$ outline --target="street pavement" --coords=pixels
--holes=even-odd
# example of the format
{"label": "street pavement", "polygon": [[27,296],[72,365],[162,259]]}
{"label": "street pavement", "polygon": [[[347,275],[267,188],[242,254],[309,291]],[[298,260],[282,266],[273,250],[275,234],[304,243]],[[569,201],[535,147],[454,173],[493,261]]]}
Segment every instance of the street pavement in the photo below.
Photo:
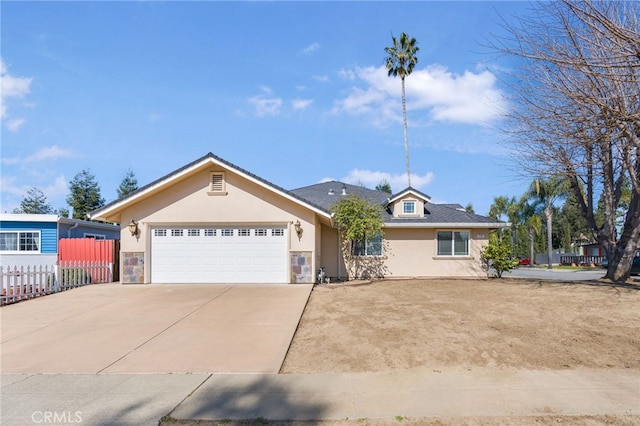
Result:
{"label": "street pavement", "polygon": [[588,281],[601,279],[605,276],[606,272],[604,269],[596,267],[589,270],[569,270],[551,269],[536,267],[530,268],[525,266],[503,273],[503,278],[516,278],[539,279],[565,281]]}

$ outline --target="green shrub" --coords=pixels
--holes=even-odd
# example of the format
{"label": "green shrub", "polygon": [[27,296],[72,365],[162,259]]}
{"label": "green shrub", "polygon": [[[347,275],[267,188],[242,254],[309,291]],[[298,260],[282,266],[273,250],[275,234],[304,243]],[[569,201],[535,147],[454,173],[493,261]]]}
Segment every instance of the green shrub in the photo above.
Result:
{"label": "green shrub", "polygon": [[491,267],[495,270],[497,277],[501,278],[504,271],[508,271],[518,267],[519,263],[518,259],[513,256],[511,244],[506,240],[502,240],[496,235],[491,235],[488,244],[481,249],[481,259],[483,266],[488,272]]}
{"label": "green shrub", "polygon": [[71,268],[67,269],[61,269],[61,285],[82,285],[91,283],[91,275],[85,270],[81,268]]}

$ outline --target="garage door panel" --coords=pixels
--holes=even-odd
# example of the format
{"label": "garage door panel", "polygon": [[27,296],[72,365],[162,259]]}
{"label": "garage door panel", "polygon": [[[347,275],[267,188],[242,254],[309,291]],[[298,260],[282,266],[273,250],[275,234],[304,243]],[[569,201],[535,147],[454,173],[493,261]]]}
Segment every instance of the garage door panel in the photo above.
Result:
{"label": "garage door panel", "polygon": [[287,283],[287,241],[285,228],[254,227],[219,227],[196,228],[190,227],[175,227],[164,229],[156,229],[152,232],[151,253],[151,281],[155,283],[178,283],[182,282],[201,283]]}

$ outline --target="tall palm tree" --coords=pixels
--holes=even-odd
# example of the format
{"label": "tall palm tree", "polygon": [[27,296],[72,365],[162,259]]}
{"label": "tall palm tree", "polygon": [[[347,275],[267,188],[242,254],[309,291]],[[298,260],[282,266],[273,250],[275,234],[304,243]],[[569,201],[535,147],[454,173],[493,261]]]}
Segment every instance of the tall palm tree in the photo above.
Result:
{"label": "tall palm tree", "polygon": [[550,177],[546,180],[542,179],[537,179],[532,183],[528,192],[531,199],[536,203],[542,206],[546,220],[547,236],[547,241],[548,269],[552,269],[552,231],[553,205],[556,201],[566,196],[568,192],[568,185],[566,179],[560,176],[555,175]]}
{"label": "tall palm tree", "polygon": [[405,85],[405,78],[412,73],[414,67],[419,59],[415,56],[419,49],[415,38],[410,38],[407,34],[403,32],[398,40],[392,35],[393,46],[387,47],[383,50],[389,55],[386,59],[386,67],[388,71],[388,76],[396,77],[400,75],[402,86],[402,101],[403,123],[405,156],[408,184],[411,188],[411,182],[408,143],[407,128],[406,106]]}

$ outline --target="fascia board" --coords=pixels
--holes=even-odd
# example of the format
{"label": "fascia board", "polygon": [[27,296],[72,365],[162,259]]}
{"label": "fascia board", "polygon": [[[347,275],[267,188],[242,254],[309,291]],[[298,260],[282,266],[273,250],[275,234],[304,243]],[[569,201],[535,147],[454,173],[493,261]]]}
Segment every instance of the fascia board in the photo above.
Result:
{"label": "fascia board", "polygon": [[423,223],[399,223],[395,222],[393,223],[385,223],[384,226],[386,228],[475,228],[485,228],[489,229],[494,228],[505,228],[511,225],[508,223]]}

